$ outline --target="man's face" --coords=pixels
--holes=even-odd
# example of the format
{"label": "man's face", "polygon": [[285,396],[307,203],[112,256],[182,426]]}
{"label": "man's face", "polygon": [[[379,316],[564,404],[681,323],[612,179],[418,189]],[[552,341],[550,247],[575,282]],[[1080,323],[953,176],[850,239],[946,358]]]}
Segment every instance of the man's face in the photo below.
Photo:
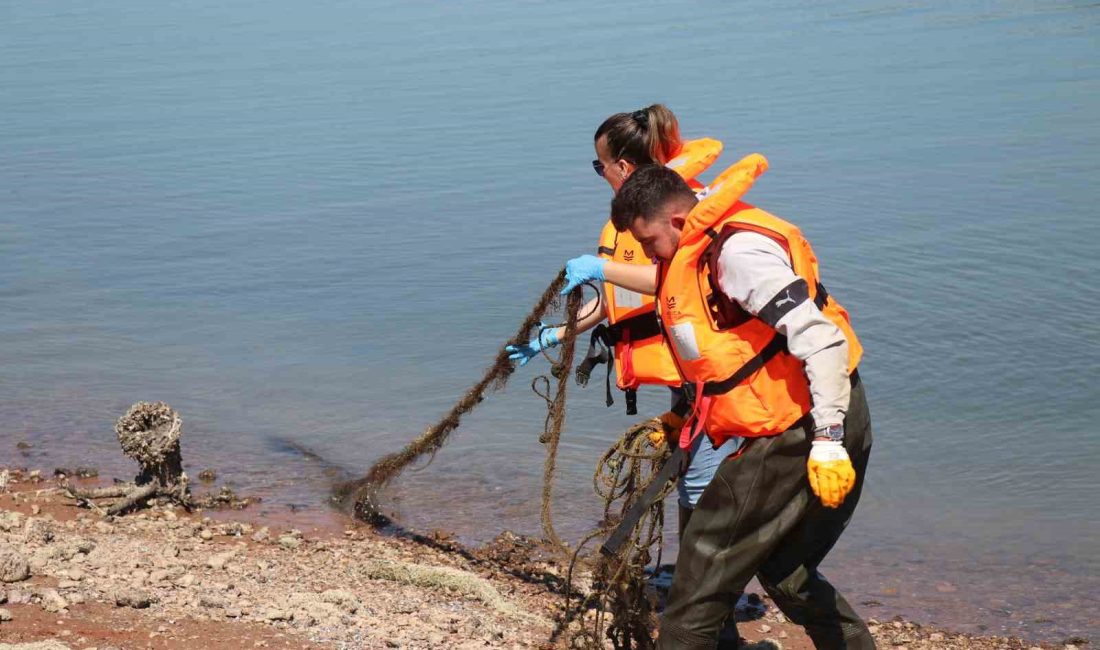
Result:
{"label": "man's face", "polygon": [[641,245],[645,254],[651,258],[655,258],[667,262],[672,259],[679,245],[681,231],[685,222],[686,212],[680,211],[665,209],[653,219],[648,221],[640,217],[635,218],[630,225],[630,232]]}

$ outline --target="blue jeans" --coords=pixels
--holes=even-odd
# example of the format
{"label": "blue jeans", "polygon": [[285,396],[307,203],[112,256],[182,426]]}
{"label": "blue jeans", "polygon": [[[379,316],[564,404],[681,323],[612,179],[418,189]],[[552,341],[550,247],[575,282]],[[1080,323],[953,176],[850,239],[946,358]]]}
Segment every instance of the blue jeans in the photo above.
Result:
{"label": "blue jeans", "polygon": [[[731,438],[715,450],[708,436],[704,433],[698,436],[692,445],[690,463],[685,473],[678,479],[677,486],[679,506],[693,510],[704,490],[716,473],[719,466],[724,459],[738,450],[743,442],[742,438]],[[675,406],[683,392],[677,388],[672,388],[672,402]]]}
{"label": "blue jeans", "polygon": [[724,459],[738,450],[743,442],[743,438],[731,438],[721,445],[718,449],[714,449],[710,440],[706,434],[700,434],[692,445],[690,463],[686,471],[679,479],[677,484],[678,502],[682,507],[693,509],[707,486],[715,475],[720,465]]}

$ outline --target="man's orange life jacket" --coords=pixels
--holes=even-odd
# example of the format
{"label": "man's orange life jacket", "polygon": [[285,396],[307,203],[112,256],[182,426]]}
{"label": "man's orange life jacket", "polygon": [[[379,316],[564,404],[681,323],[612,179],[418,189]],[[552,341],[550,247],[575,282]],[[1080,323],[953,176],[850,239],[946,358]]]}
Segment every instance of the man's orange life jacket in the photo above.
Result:
{"label": "man's orange life jacket", "polygon": [[[596,363],[607,363],[613,356],[617,387],[626,392],[627,414],[636,414],[636,390],[642,384],[681,386],[682,380],[661,334],[654,311],[654,298],[605,282],[603,289],[608,325],[599,325],[593,332],[588,354],[578,369],[578,377],[584,384]],[[724,148],[720,141],[704,138],[683,143],[680,153],[666,164],[698,191],[704,188],[695,178],[712,165]],[[598,255],[605,259],[621,263],[649,265],[654,262],[644,254],[641,246],[629,232],[619,233],[609,220],[604,227],[599,240]],[[607,381],[607,406],[613,404],[609,375]]]}
{"label": "man's orange life jacket", "polygon": [[693,390],[695,400],[693,415],[681,434],[681,446],[687,446],[698,431],[706,430],[716,447],[732,436],[771,436],[785,431],[810,412],[812,404],[803,362],[788,352],[785,338],[761,318],[750,314],[722,293],[717,282],[717,257],[723,243],[736,232],[753,231],[772,238],[787,251],[794,273],[805,281],[809,299],[845,333],[849,348],[849,375],[857,368],[863,350],[850,324],[848,312],[826,292],[820,281],[817,259],[811,247],[796,226],[740,200],[767,166],[766,158],[754,153],[733,166],[712,183],[707,196],[689,213],[675,257],[660,269],[657,313],[680,373]]}

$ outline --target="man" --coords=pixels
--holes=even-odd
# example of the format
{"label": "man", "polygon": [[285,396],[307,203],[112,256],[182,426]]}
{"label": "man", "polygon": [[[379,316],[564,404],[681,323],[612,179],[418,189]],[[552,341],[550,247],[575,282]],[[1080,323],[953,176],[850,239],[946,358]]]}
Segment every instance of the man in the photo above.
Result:
{"label": "man", "polygon": [[[863,621],[816,569],[849,522],[859,497],[871,445],[871,429],[863,387],[855,370],[863,351],[843,309],[820,284],[814,251],[795,226],[739,200],[768,164],[756,154],[731,167],[702,202],[674,172],[654,166],[636,170],[612,202],[612,222],[621,231],[629,229],[647,254],[659,260],[657,307],[662,328],[686,383],[694,386],[694,410],[680,437],[685,447],[704,429],[715,447],[734,435],[747,438],[740,451],[724,460],[711,484],[707,487],[684,534],[658,642],[662,650],[715,648],[720,628],[736,598],[754,574],[789,619],[804,627],[817,648],[874,649],[874,642]],[[582,277],[584,264],[571,264],[570,281]]]}

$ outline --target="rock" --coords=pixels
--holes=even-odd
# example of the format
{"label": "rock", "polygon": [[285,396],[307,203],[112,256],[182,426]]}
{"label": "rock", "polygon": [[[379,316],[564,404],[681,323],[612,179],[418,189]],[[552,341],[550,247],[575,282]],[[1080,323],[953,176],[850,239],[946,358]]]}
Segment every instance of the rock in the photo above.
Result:
{"label": "rock", "polygon": [[60,589],[70,589],[75,588],[80,586],[79,582],[71,580],[63,580],[59,581],[57,587]]}
{"label": "rock", "polygon": [[141,609],[148,608],[152,603],[156,601],[155,597],[142,590],[136,589],[130,589],[116,593],[115,598],[115,605],[121,607],[129,607],[137,609]]}
{"label": "rock", "polygon": [[216,569],[224,569],[226,565],[236,554],[236,550],[231,550],[225,552],[216,554],[211,556],[207,559],[206,564],[209,568]]}
{"label": "rock", "polygon": [[7,593],[8,602],[12,604],[26,604],[31,602],[31,595],[28,591],[12,590]]}
{"label": "rock", "polygon": [[958,591],[958,588],[953,584],[949,582],[939,582],[936,586],[936,590],[941,593],[954,593]]}
{"label": "rock", "polygon": [[190,573],[187,573],[175,579],[174,582],[176,585],[182,588],[187,588],[193,585],[196,579],[194,575]]}
{"label": "rock", "polygon": [[293,613],[278,609],[268,609],[264,615],[264,619],[268,621],[290,621],[293,617]]}
{"label": "rock", "polygon": [[225,616],[229,618],[240,618],[242,615],[242,609],[235,607],[229,607],[225,609]]}
{"label": "rock", "polygon": [[40,574],[46,567],[52,554],[48,549],[40,548],[35,552],[27,562],[30,569],[33,573]]}
{"label": "rock", "polygon": [[4,511],[0,513],[0,531],[7,532],[12,532],[22,527],[24,515],[21,513],[13,511]]}
{"label": "rock", "polygon": [[268,527],[264,526],[255,532],[251,537],[252,541],[257,542],[262,542],[268,540],[270,536],[270,532]]}
{"label": "rock", "polygon": [[929,641],[936,642],[941,642],[945,640],[945,635],[941,633],[936,632],[929,635]]}
{"label": "rock", "polygon": [[8,622],[13,620],[12,613],[7,609],[0,608],[0,622]]}
{"label": "rock", "polygon": [[55,537],[56,532],[53,523],[45,519],[28,518],[24,527],[24,537],[28,542],[42,544],[46,544],[52,541]]}
{"label": "rock", "polygon": [[76,592],[69,594],[68,599],[71,604],[81,604],[85,602],[85,598],[83,594],[79,592]]}
{"label": "rock", "polygon": [[210,541],[213,537],[213,533],[209,529],[203,528],[199,533],[199,537],[205,541]]}
{"label": "rock", "polygon": [[343,610],[350,614],[356,613],[360,607],[360,603],[357,597],[353,594],[344,590],[332,589],[324,591],[321,595],[321,602],[328,603],[339,606]]}
{"label": "rock", "polygon": [[68,607],[68,602],[60,595],[56,589],[48,588],[40,591],[38,595],[41,600],[43,608],[48,612],[55,613],[62,611]]}
{"label": "rock", "polygon": [[89,554],[95,549],[96,545],[92,540],[86,539],[77,539],[55,548],[51,552],[51,557],[56,557],[66,561],[71,560],[78,555],[85,555]]}
{"label": "rock", "polygon": [[0,582],[10,583],[23,581],[30,577],[30,567],[26,559],[15,549],[6,545],[0,545]]}
{"label": "rock", "polygon": [[38,504],[33,504],[30,509],[31,510],[31,514],[36,516],[40,514],[41,512],[41,508]]}
{"label": "rock", "polygon": [[299,548],[301,544],[301,540],[299,538],[289,535],[279,536],[278,543],[281,547],[292,550]]}
{"label": "rock", "polygon": [[202,594],[199,599],[199,603],[201,607],[216,609],[222,609],[226,608],[228,601],[224,598],[220,596],[211,594]]}

